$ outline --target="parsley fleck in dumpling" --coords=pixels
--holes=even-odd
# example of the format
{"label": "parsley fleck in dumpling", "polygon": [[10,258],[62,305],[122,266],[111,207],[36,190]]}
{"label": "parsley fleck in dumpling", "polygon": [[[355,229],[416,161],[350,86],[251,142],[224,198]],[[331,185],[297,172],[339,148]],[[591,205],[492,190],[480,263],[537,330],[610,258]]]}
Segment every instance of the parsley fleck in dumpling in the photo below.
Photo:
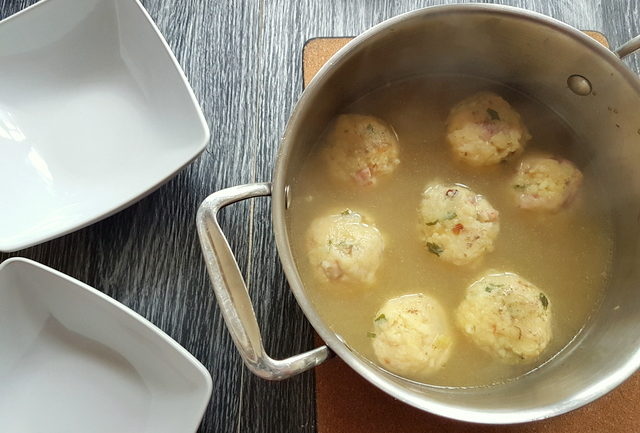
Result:
{"label": "parsley fleck in dumpling", "polygon": [[541,156],[527,157],[521,162],[511,183],[512,189],[517,195],[517,205],[523,209],[547,211],[557,211],[565,205],[570,203],[577,193],[582,182],[583,176],[579,169],[572,163],[565,159]]}
{"label": "parsley fleck in dumpling", "polygon": [[494,242],[499,232],[499,214],[483,196],[477,194],[465,186],[454,184],[431,184],[424,190],[419,211],[421,231],[425,248],[441,260],[457,265],[464,265],[475,260],[494,249]]}
{"label": "parsley fleck in dumpling", "polygon": [[422,293],[418,293],[399,297],[388,300],[376,314],[373,323],[373,332],[368,334],[371,338],[374,352],[381,365],[390,371],[403,376],[427,375],[435,372],[443,367],[449,358],[453,344],[453,338],[446,314],[440,304],[433,298]]}
{"label": "parsley fleck in dumpling", "polygon": [[478,346],[498,360],[511,364],[523,363],[535,360],[546,348],[552,337],[551,321],[552,317],[550,301],[546,294],[530,282],[515,274],[509,273],[487,275],[467,288],[465,298],[456,310],[456,323],[460,330]]}
{"label": "parsley fleck in dumpling", "polygon": [[379,179],[392,173],[399,164],[399,148],[397,136],[391,125],[383,120],[373,116],[353,114],[344,114],[337,117],[326,136],[324,154],[328,169],[332,176],[343,183],[364,186],[375,185]]}
{"label": "parsley fleck in dumpling", "polygon": [[307,233],[308,257],[318,277],[323,281],[333,283],[355,283],[370,285],[375,281],[376,272],[382,261],[385,243],[382,235],[369,218],[359,213],[347,209],[340,213],[319,217],[312,222]]}
{"label": "parsley fleck in dumpling", "polygon": [[519,152],[531,138],[531,136],[519,115],[506,100],[493,92],[480,92],[460,102],[451,109],[446,124],[446,137],[454,153],[459,159],[472,166],[485,166],[500,163],[508,157]]}

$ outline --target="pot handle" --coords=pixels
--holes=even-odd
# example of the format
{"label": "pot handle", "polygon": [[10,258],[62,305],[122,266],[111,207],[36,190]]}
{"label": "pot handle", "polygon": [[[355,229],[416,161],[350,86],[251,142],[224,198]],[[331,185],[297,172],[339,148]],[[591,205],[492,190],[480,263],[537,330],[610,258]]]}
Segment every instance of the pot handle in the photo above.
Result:
{"label": "pot handle", "polygon": [[623,59],[634,52],[640,49],[640,34],[625,43],[613,51],[621,59]]}
{"label": "pot handle", "polygon": [[222,314],[231,336],[247,367],[257,376],[271,380],[282,380],[298,374],[318,365],[331,356],[331,351],[326,345],[282,360],[274,360],[264,351],[260,330],[247,288],[234,256],[217,220],[217,212],[226,206],[239,201],[251,198],[271,195],[271,183],[255,183],[223,189],[212,194],[200,205],[197,215],[197,229],[208,273]]}

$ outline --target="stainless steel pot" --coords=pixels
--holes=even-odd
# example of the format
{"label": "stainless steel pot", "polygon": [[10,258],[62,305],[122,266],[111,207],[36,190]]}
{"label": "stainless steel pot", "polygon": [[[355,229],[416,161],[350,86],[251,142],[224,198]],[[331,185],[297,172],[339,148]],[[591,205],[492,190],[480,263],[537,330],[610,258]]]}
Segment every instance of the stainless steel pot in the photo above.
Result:
{"label": "stainless steel pot", "polygon": [[[612,52],[572,27],[545,16],[520,9],[491,5],[455,5],[418,10],[383,22],[353,40],[324,66],[302,95],[291,116],[279,152],[272,185],[266,183],[246,185],[222,190],[208,197],[199,208],[197,223],[203,252],[217,299],[233,339],[249,370],[266,379],[283,379],[318,365],[332,354],[328,347],[368,381],[394,397],[420,409],[450,418],[483,423],[517,423],[555,416],[586,404],[615,388],[640,367],[640,272],[638,251],[640,216],[640,173],[635,169],[640,160],[640,80],[619,60],[640,47],[639,37]],[[614,204],[615,244],[612,277],[600,308],[580,335],[564,350],[542,368],[509,383],[477,388],[450,388],[422,385],[393,376],[350,350],[322,320],[306,295],[289,243],[286,216],[290,180],[327,123],[341,108],[361,95],[384,84],[413,75],[460,72],[503,82],[541,101],[562,116],[583,137],[584,159],[598,170]],[[305,315],[327,345],[284,360],[273,360],[265,353],[248,292],[233,255],[215,217],[220,208],[240,200],[263,195],[273,196],[272,218],[279,255],[292,290]]]}

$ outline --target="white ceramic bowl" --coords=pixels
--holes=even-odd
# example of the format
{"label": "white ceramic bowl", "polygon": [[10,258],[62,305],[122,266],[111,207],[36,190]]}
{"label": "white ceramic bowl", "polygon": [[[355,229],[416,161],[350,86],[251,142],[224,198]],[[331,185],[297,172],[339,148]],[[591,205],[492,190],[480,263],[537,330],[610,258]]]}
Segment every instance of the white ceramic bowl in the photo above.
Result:
{"label": "white ceramic bowl", "polygon": [[209,139],[209,131],[198,104],[180,67],[158,30],[137,0],[44,0],[0,22],[0,210],[0,251],[15,251],[68,233],[112,214],[136,201],[170,178],[202,152]]}
{"label": "white ceramic bowl", "polygon": [[0,432],[40,433],[183,433],[196,431],[211,395],[212,383],[209,373],[192,355],[147,320],[104,294],[72,278],[33,261],[19,258],[6,260],[0,267]]}

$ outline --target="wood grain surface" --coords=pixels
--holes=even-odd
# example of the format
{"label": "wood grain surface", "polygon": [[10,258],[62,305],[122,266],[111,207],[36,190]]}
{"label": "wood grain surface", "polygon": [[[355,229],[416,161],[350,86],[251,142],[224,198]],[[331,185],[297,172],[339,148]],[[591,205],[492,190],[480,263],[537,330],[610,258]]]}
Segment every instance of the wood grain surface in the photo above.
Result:
{"label": "wood grain surface", "polygon": [[[266,382],[252,376],[242,365],[225,328],[209,285],[199,250],[194,223],[197,206],[210,193],[221,188],[249,182],[270,180],[280,137],[293,106],[302,91],[301,53],[304,41],[317,36],[352,36],[387,18],[421,7],[454,2],[410,0],[268,0],[250,1],[196,0],[142,0],[184,69],[203,108],[213,136],[204,154],[175,178],[142,201],[101,222],[51,242],[10,255],[0,255],[0,261],[13,255],[32,258],[88,283],[142,314],[194,354],[211,372],[214,384],[212,398],[199,432],[315,432],[313,373],[308,373],[281,383]],[[221,222],[250,285],[256,311],[263,326],[266,347],[276,357],[294,354],[313,346],[312,331],[290,293],[279,264],[271,231],[269,199],[259,199],[230,207],[221,215]],[[639,0],[512,0],[499,2],[545,13],[579,28],[601,30],[615,47],[640,32]],[[36,2],[32,0],[0,0],[0,19]],[[638,72],[635,56],[627,62]]]}

